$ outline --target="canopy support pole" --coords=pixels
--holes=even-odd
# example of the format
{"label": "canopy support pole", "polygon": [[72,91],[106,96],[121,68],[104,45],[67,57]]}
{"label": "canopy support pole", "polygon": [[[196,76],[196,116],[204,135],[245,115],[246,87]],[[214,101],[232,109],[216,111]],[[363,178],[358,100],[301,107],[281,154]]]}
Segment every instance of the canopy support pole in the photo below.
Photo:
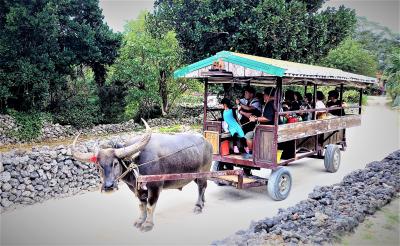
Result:
{"label": "canopy support pole", "polygon": [[207,115],[207,104],[208,88],[208,78],[205,78],[204,81],[204,100],[203,105],[204,107],[203,112],[204,110],[203,123],[203,129],[204,131],[208,129],[206,129]]}

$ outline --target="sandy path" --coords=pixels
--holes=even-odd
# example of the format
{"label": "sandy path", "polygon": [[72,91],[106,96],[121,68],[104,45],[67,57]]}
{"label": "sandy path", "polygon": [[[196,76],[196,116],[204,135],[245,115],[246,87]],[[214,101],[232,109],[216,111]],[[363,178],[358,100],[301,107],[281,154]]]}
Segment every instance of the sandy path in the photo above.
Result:
{"label": "sandy path", "polygon": [[[206,245],[217,239],[222,239],[238,230],[248,228],[251,220],[258,220],[268,216],[273,216],[280,208],[291,206],[305,198],[315,185],[329,185],[340,181],[345,175],[353,170],[363,168],[369,161],[380,160],[389,153],[399,148],[399,113],[384,106],[385,101],[380,98],[373,98],[364,113],[362,126],[348,129],[348,150],[342,153],[342,163],[338,172],[333,174],[324,172],[323,160],[305,159],[296,162],[289,168],[294,182],[290,196],[285,200],[280,202],[272,201],[267,194],[266,188],[256,188],[248,190],[236,190],[231,187],[219,187],[210,181],[206,194],[206,206],[202,214],[196,215],[192,213],[197,194],[197,188],[194,184],[190,184],[181,191],[175,190],[169,190],[163,191],[156,210],[154,231],[142,233],[133,227],[133,222],[138,216],[138,202],[125,185],[118,192],[108,195],[92,192],[64,199],[54,200],[1,214],[1,245],[70,245],[105,244],[110,245],[120,244],[143,245]],[[267,176],[268,172],[262,172],[261,176]]]}

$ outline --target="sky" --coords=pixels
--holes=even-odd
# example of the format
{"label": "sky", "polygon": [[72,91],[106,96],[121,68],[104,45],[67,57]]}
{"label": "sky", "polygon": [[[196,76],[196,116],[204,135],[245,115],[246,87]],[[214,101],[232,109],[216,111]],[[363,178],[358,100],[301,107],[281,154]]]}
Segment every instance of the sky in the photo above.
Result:
{"label": "sky", "polygon": [[123,32],[125,23],[129,20],[136,19],[140,12],[144,10],[152,11],[153,6],[153,0],[100,0],[100,6],[103,10],[103,14],[107,23],[114,31],[118,31]]}
{"label": "sky", "polygon": [[[400,31],[400,1],[398,0],[332,0],[325,3],[324,8],[329,7],[337,7],[343,5],[349,8],[355,9],[358,16],[365,16],[369,20],[380,24],[389,28],[393,31],[399,33]],[[103,15],[105,16],[105,20],[114,31],[123,31],[124,24],[129,20],[136,19],[139,13],[143,10],[151,11],[153,6],[153,0],[100,0],[100,6],[103,10]]]}

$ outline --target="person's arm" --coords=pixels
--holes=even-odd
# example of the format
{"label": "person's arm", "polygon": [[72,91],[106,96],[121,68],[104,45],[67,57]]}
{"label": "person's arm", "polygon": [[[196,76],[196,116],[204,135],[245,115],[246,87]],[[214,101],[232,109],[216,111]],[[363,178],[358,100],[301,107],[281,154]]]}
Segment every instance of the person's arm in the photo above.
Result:
{"label": "person's arm", "polygon": [[241,108],[247,110],[251,110],[255,109],[255,107],[250,105],[250,106],[245,105],[241,105]]}
{"label": "person's arm", "polygon": [[244,112],[241,110],[240,109],[239,113],[247,118],[249,118],[253,115],[249,112]]}
{"label": "person's arm", "polygon": [[259,100],[253,100],[250,105],[241,104],[241,108],[245,109],[246,110],[255,110],[255,109],[259,110],[258,107],[259,109],[260,105],[258,101]]}
{"label": "person's arm", "polygon": [[263,116],[258,117],[256,116],[251,116],[250,119],[250,121],[254,122],[257,121],[261,123],[266,123],[271,122],[271,120]]}

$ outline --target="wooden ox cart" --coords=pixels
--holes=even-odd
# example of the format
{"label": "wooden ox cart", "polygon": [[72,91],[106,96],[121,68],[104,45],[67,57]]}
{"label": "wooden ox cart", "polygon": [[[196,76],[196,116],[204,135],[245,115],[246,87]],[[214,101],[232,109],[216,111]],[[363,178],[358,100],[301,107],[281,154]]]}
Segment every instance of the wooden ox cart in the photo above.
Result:
{"label": "wooden ox cart", "polygon": [[[276,200],[284,200],[291,190],[292,178],[288,170],[282,167],[291,163],[296,160],[306,157],[324,159],[325,168],[329,172],[336,172],[340,165],[340,151],[346,149],[346,128],[361,125],[362,89],[368,85],[376,83],[376,79],[343,71],[336,69],[284,61],[226,51],[222,51],[211,57],[197,62],[175,71],[174,78],[200,79],[205,85],[204,100],[204,136],[213,144],[213,166],[211,172],[200,174],[179,174],[160,177],[144,177],[139,181],[146,182],[154,180],[167,179],[186,178],[200,175],[212,179],[220,184],[229,184],[240,188],[244,188],[267,185],[270,196]],[[276,92],[275,109],[276,109],[274,125],[257,125],[255,129],[253,153],[253,158],[245,158],[240,155],[221,153],[221,142],[229,138],[222,128],[222,119],[218,117],[220,109],[212,109],[207,106],[208,89],[213,84],[224,84],[224,88],[231,88],[237,84],[250,85],[258,87],[276,87]],[[317,90],[320,86],[334,86],[340,89],[339,100],[342,102],[344,87],[358,88],[359,93],[359,105],[321,109],[326,112],[339,109],[349,111],[344,115],[322,119],[317,119],[315,104],[311,109],[286,112],[281,112],[282,91],[288,86],[301,86],[305,93],[311,86],[315,103]],[[280,124],[278,118],[289,113],[312,113],[312,120],[287,124]],[[253,176],[243,176],[242,169],[272,169],[269,179]],[[285,159],[279,159],[278,154],[284,152]]]}

